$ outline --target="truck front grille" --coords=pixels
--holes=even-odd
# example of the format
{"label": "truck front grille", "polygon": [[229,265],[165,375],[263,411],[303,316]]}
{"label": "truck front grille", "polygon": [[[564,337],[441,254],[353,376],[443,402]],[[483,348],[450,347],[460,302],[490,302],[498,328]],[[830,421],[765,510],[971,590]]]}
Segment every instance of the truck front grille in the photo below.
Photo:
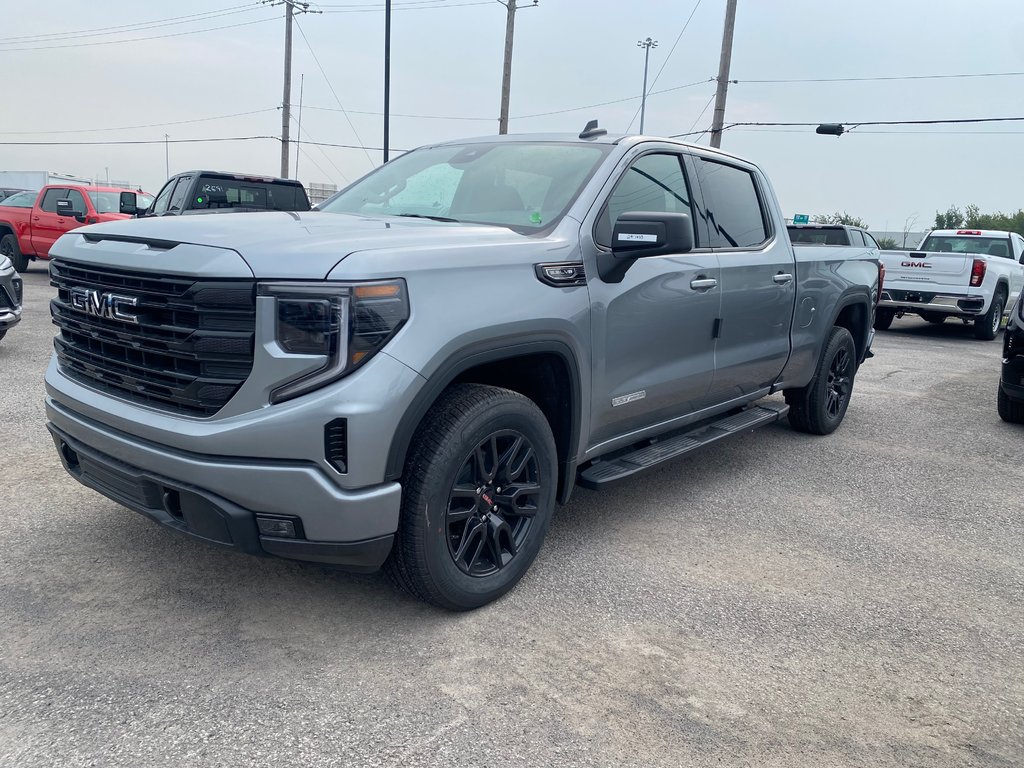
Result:
{"label": "truck front grille", "polygon": [[[251,280],[203,280],[103,267],[56,259],[50,265],[51,283],[59,292],[51,302],[51,315],[60,332],[54,341],[58,362],[64,374],[92,387],[127,400],[170,411],[199,416],[213,415],[232,397],[249,375],[253,364],[255,317],[255,283]],[[129,300],[120,304],[131,312],[111,312],[105,303],[112,294]]]}

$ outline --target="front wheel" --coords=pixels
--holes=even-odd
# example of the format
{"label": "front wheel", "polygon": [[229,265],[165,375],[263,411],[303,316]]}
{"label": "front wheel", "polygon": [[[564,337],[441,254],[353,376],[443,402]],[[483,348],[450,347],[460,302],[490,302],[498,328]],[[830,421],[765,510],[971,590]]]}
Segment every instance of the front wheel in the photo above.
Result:
{"label": "front wheel", "polygon": [[403,476],[402,510],[395,545],[385,568],[394,581],[414,595],[437,606],[453,610],[469,610],[487,604],[514,588],[532,563],[544,539],[554,507],[557,478],[556,449],[551,429],[542,411],[529,399],[512,391],[488,386],[469,384],[450,387],[432,407],[414,437]]}
{"label": "front wheel", "polygon": [[785,399],[790,408],[788,416],[790,423],[796,430],[812,434],[825,435],[834,432],[843,420],[850,401],[857,365],[856,346],[850,331],[843,327],[833,326],[814,377],[805,388],[784,390]]}
{"label": "front wheel", "polygon": [[1002,320],[1002,316],[1005,303],[1005,299],[1002,293],[996,293],[988,312],[974,320],[974,334],[977,339],[982,340],[993,340],[996,336],[999,330]]}
{"label": "front wheel", "polygon": [[897,312],[893,309],[882,307],[876,308],[875,317],[873,325],[874,329],[879,330],[885,330],[889,329]]}

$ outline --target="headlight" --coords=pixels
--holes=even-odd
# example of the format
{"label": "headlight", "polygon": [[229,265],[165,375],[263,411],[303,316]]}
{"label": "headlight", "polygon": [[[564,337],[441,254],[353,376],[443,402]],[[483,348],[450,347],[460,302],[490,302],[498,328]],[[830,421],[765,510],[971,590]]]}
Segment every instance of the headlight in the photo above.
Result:
{"label": "headlight", "polygon": [[409,317],[409,309],[404,280],[399,279],[387,281],[343,284],[333,283],[276,283],[260,284],[258,295],[274,297],[275,303],[275,341],[283,352],[290,355],[323,356],[324,364],[312,372],[286,383],[271,393],[271,402],[278,402],[300,395],[325,385],[345,375],[364,363],[385,345]]}

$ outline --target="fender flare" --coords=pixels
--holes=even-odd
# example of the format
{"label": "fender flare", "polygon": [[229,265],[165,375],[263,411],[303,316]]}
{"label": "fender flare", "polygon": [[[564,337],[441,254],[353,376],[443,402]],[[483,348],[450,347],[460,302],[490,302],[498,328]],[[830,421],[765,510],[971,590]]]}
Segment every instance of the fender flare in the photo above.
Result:
{"label": "fender flare", "polygon": [[560,495],[566,499],[574,482],[575,460],[578,449],[582,411],[582,392],[579,361],[571,346],[561,338],[543,335],[531,335],[518,338],[514,341],[498,340],[472,344],[455,351],[436,367],[403,415],[391,439],[385,470],[385,480],[397,480],[401,477],[409,448],[416,430],[429,409],[441,394],[460,374],[479,365],[533,354],[550,353],[559,357],[569,372],[570,399],[571,403],[568,453],[561,463],[565,473]]}
{"label": "fender flare", "polygon": [[[860,305],[864,306],[864,326],[861,330],[862,334],[863,348],[858,345],[858,365],[863,363],[870,344],[872,325],[872,316],[871,291],[869,287],[863,286],[851,286],[839,296],[834,307],[827,329],[834,327],[839,316],[845,309],[851,306]],[[827,335],[825,333],[814,359],[818,360],[824,348]]]}

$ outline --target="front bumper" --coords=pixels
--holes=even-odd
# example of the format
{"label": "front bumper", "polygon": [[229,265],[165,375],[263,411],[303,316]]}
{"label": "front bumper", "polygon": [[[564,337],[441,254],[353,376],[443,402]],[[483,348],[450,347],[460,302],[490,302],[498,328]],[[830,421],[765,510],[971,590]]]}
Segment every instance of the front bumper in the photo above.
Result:
{"label": "front bumper", "polygon": [[5,331],[19,323],[21,319],[22,309],[19,307],[14,309],[0,308],[0,331]]}
{"label": "front bumper", "polygon": [[[313,541],[303,538],[288,538],[260,535],[256,516],[270,512],[269,518],[297,520],[295,527],[300,536],[304,531],[300,519],[292,512],[302,509],[300,499],[307,491],[300,485],[291,486],[296,508],[285,512],[271,499],[255,509],[244,507],[200,485],[163,475],[150,471],[139,465],[147,463],[144,455],[141,462],[127,462],[88,446],[51,421],[48,426],[65,469],[82,484],[168,528],[201,540],[254,555],[272,555],[290,559],[330,564],[353,571],[373,571],[381,566],[390,552],[394,536],[390,534],[354,541]],[[345,500],[349,504],[377,507],[397,504],[399,491],[396,486]],[[269,468],[254,466],[236,468],[256,480]],[[175,463],[163,455],[164,466],[175,467]],[[152,452],[151,448],[135,446],[135,451]]]}
{"label": "front bumper", "polygon": [[900,310],[913,312],[920,311],[958,315],[982,315],[987,308],[985,298],[981,296],[970,296],[936,293],[924,291],[895,289],[883,289],[879,306]]}

